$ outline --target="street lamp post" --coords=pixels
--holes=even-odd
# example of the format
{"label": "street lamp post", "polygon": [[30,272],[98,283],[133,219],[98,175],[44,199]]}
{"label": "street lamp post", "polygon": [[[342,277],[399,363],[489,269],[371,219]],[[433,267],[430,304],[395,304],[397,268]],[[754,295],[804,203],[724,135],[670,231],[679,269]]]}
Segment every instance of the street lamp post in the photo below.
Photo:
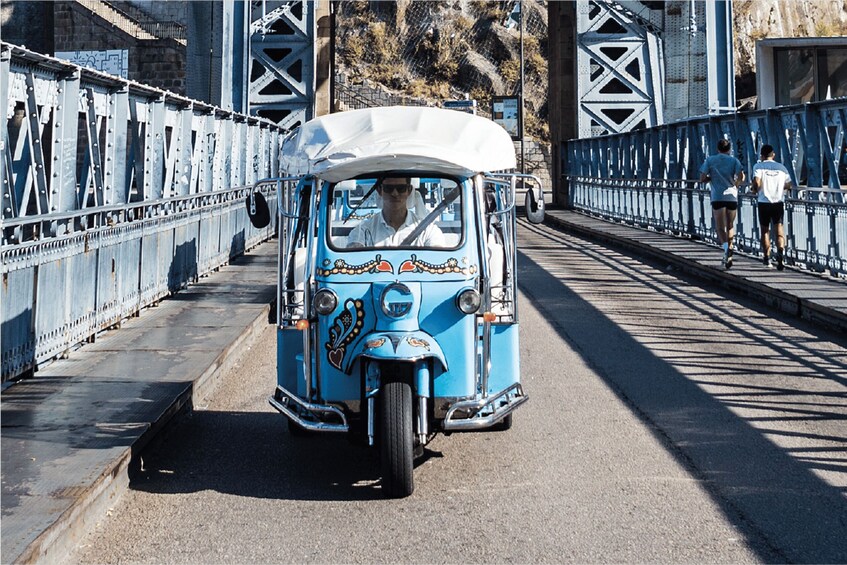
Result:
{"label": "street lamp post", "polygon": [[520,88],[519,92],[520,98],[520,117],[519,121],[520,125],[521,170],[521,174],[525,174],[525,157],[524,140],[525,136],[524,129],[524,43],[523,39],[524,31],[523,0],[518,0],[520,27],[519,37],[520,49]]}

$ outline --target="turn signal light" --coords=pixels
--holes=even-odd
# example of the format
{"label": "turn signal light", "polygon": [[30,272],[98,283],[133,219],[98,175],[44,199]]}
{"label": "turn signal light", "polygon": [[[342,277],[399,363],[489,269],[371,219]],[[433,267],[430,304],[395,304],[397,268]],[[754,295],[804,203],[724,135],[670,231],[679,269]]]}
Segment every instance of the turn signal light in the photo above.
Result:
{"label": "turn signal light", "polygon": [[485,322],[489,322],[490,323],[496,321],[496,315],[492,312],[488,311],[490,312],[484,312],[482,317]]}
{"label": "turn signal light", "polygon": [[308,329],[309,327],[309,321],[305,319],[301,319],[296,322],[295,327],[297,330],[304,331]]}

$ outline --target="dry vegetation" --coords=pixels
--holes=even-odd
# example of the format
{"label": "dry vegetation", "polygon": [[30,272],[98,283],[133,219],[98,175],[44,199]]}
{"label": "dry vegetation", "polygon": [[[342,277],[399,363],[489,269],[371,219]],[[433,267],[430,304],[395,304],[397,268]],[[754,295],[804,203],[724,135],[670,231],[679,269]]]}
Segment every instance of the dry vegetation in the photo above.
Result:
{"label": "dry vegetation", "polygon": [[[339,2],[337,54],[340,70],[352,84],[367,81],[381,85],[394,93],[430,100],[434,105],[446,100],[474,98],[484,113],[490,106],[491,96],[517,93],[519,89],[520,71],[518,29],[504,27],[512,3],[484,1],[460,2],[371,2],[356,0]],[[524,60],[525,78],[534,85],[525,91],[527,112],[525,122],[528,135],[544,140],[550,139],[546,121],[546,86],[547,82],[546,25],[544,21],[541,32],[524,34]],[[542,10],[546,10],[541,0],[534,0]]]}

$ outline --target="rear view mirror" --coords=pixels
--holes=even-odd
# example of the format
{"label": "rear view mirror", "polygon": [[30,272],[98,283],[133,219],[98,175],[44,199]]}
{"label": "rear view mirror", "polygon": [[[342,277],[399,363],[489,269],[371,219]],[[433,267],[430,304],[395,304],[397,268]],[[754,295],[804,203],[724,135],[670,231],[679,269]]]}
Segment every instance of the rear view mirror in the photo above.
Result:
{"label": "rear view mirror", "polygon": [[536,196],[534,187],[528,187],[525,194],[525,209],[527,217],[530,223],[539,224],[544,221],[545,213],[545,206],[543,192],[539,189],[539,196]]}
{"label": "rear view mirror", "polygon": [[266,199],[262,193],[257,191],[252,191],[248,196],[246,200],[246,205],[248,216],[252,225],[256,228],[260,229],[268,226],[270,222],[270,211]]}

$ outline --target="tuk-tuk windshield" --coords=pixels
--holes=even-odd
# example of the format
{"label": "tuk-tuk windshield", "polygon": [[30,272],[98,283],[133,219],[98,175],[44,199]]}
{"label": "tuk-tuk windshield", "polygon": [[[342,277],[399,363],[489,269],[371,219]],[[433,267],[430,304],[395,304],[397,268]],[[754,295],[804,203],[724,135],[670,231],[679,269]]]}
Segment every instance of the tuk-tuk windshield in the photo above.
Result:
{"label": "tuk-tuk windshield", "polygon": [[332,187],[333,195],[330,213],[330,246],[337,249],[404,247],[455,249],[460,245],[462,238],[462,200],[461,187],[457,181],[451,178],[406,176],[401,174],[366,178],[359,178],[338,182]]}

